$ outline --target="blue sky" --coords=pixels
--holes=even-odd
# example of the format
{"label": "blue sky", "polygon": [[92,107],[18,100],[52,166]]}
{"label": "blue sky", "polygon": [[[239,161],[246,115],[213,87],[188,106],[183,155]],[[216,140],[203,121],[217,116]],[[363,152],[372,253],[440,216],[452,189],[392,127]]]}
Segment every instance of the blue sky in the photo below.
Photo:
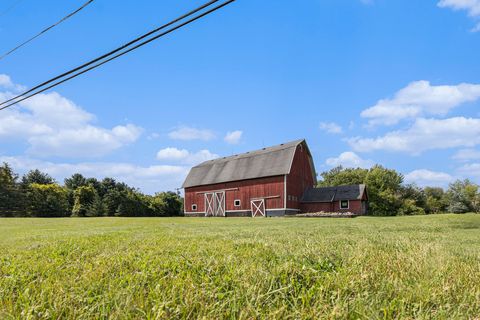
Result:
{"label": "blue sky", "polygon": [[[336,165],[368,167],[375,163],[399,170],[411,183],[445,186],[456,178],[468,178],[480,183],[480,31],[480,0],[407,1],[403,0],[357,0],[265,1],[239,0],[226,8],[186,28],[16,107],[0,113],[0,161],[8,161],[20,174],[34,167],[49,172],[59,181],[75,172],[97,177],[112,176],[150,193],[179,187],[191,165],[213,157],[230,155],[305,137],[313,153],[318,173]],[[202,3],[198,1],[151,1],[133,2],[96,0],[81,13],[0,62],[0,95],[2,99],[100,55]],[[82,4],[82,0],[68,2],[24,0],[0,18],[1,51],[6,51]],[[15,2],[2,1],[0,12]]]}

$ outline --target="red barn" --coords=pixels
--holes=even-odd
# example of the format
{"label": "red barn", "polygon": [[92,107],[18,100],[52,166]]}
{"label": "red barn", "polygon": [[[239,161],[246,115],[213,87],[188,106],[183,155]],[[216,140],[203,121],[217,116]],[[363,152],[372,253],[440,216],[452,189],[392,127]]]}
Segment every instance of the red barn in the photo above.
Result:
{"label": "red barn", "polygon": [[299,213],[312,207],[314,197],[308,197],[309,203],[301,203],[307,193],[316,190],[316,175],[312,155],[304,139],[238,155],[207,161],[191,169],[183,185],[185,192],[185,216],[219,216],[223,217],[234,216],[281,216]]}

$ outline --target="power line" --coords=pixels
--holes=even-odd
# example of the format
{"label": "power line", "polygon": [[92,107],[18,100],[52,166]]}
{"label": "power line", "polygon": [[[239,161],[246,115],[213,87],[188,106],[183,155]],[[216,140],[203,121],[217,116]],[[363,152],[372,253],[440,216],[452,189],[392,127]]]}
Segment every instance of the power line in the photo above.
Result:
{"label": "power line", "polygon": [[4,59],[7,56],[39,37],[47,32],[73,16],[79,12],[93,2],[95,0],[88,0],[88,1],[78,8],[52,25],[44,29],[32,37],[18,45],[9,51],[0,56],[0,60]]}
{"label": "power line", "polygon": [[110,56],[125,49],[130,46],[164,29],[206,8],[219,1],[220,0],[212,0],[199,7],[157,28],[133,40],[128,42],[121,46],[99,57],[89,61],[85,63],[80,66],[75,68],[55,77],[48,80],[26,91],[19,95],[0,103],[0,107],[1,106],[9,102],[13,101],[26,95],[42,87],[66,76],[73,73],[78,71],[86,67]]}
{"label": "power line", "polygon": [[[5,109],[34,96],[79,76],[104,64],[120,57],[153,41],[168,34],[189,24],[222,8],[237,0],[229,0],[175,26],[128,49],[124,51],[120,51],[139,41],[144,39],[150,35],[168,27],[206,8],[219,1],[220,0],[213,0],[198,8],[189,12],[154,30],[149,32],[110,52],[98,58],[92,60],[78,67],[64,73],[40,84],[25,92],[17,96],[0,103],[1,110]],[[41,88],[51,83],[52,84],[44,88]],[[70,74],[74,74],[66,78],[64,78]],[[108,59],[103,60],[108,57]]]}

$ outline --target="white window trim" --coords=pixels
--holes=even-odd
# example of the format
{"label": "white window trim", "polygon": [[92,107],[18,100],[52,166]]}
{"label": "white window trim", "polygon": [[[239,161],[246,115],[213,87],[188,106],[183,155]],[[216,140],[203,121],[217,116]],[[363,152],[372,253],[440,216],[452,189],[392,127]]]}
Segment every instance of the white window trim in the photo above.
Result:
{"label": "white window trim", "polygon": [[196,212],[198,208],[197,204],[192,204],[191,208],[192,206],[191,210],[192,209],[193,212]]}
{"label": "white window trim", "polygon": [[[339,203],[339,208],[342,209],[349,209],[349,200],[340,200]],[[347,207],[342,207],[342,201],[347,201]]]}
{"label": "white window trim", "polygon": [[[239,199],[235,199],[234,202],[234,207],[241,207],[241,200]],[[237,202],[238,200],[238,205],[236,204]]]}

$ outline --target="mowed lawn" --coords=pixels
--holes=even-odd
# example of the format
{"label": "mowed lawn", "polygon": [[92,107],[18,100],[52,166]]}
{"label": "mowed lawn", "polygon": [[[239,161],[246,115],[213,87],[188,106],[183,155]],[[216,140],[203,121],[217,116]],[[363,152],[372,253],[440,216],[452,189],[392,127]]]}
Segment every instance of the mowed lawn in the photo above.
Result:
{"label": "mowed lawn", "polygon": [[173,319],[177,318],[286,319],[336,319],[480,319],[480,215],[468,214],[386,218],[324,219],[277,218],[260,219],[238,218],[134,218],[0,219],[0,319]]}

